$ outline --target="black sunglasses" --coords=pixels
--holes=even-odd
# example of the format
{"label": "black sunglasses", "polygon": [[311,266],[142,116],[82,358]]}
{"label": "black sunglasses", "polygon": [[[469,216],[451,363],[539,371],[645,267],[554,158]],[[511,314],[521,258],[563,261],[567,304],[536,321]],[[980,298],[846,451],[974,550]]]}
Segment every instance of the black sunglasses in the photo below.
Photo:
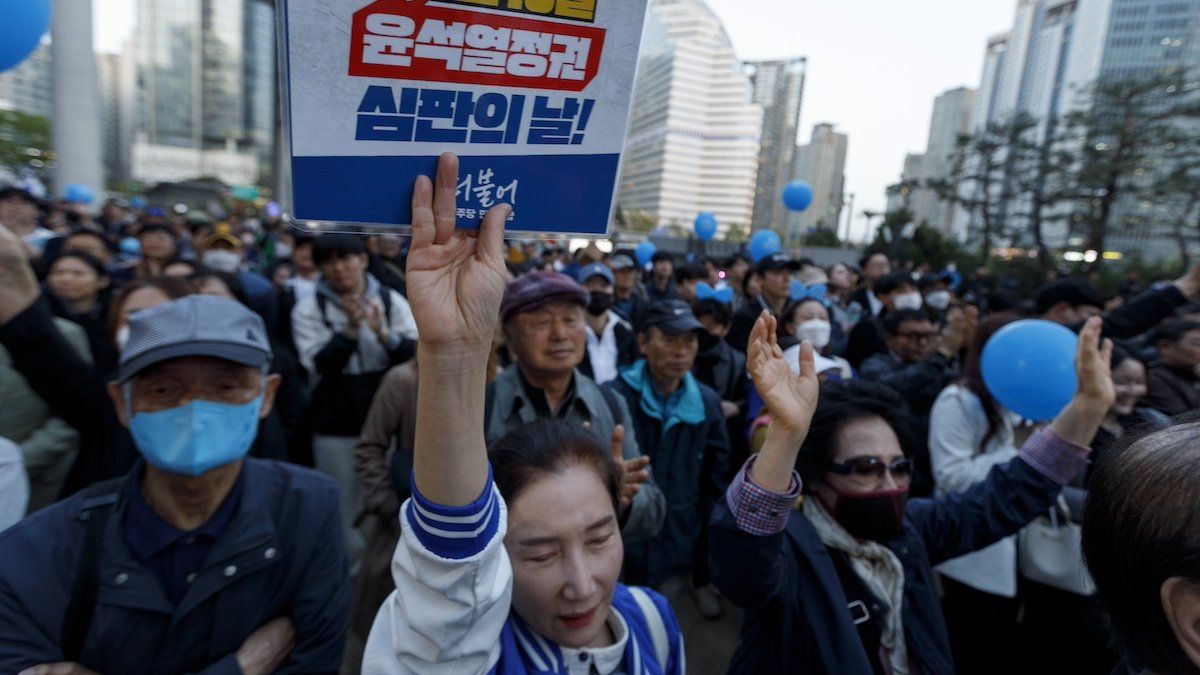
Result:
{"label": "black sunglasses", "polygon": [[898,478],[906,478],[911,476],[912,470],[912,460],[908,458],[901,458],[890,464],[885,463],[877,457],[871,456],[853,457],[844,463],[831,463],[827,471],[841,475],[853,475],[863,477],[873,477],[882,479],[889,470],[892,475]]}

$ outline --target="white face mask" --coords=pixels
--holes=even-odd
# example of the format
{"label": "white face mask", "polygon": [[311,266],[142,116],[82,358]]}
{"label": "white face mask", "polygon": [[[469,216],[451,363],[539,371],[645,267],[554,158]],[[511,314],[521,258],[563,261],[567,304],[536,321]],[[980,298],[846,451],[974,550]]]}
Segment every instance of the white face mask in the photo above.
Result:
{"label": "white face mask", "polygon": [[241,264],[241,257],[237,254],[231,251],[221,250],[212,250],[204,252],[202,262],[204,266],[216,271],[232,274],[238,271]]}
{"label": "white face mask", "polygon": [[915,291],[898,296],[894,299],[894,305],[896,310],[906,310],[904,309],[918,310],[922,308],[923,304],[923,299],[920,293]]}
{"label": "white face mask", "polygon": [[832,327],[830,322],[818,319],[813,319],[802,323],[797,326],[793,333],[796,338],[802,341],[808,340],[818,352],[823,349],[829,344],[831,337]]}
{"label": "white face mask", "polygon": [[285,259],[290,259],[294,252],[292,247],[286,244],[277,244],[274,252],[275,258],[280,260]]}
{"label": "white face mask", "polygon": [[941,290],[930,293],[923,301],[930,307],[939,311],[944,311],[949,307],[952,299],[952,295],[949,291]]}
{"label": "white face mask", "polygon": [[117,347],[119,351],[123,351],[129,340],[130,336],[130,328],[127,324],[119,328],[116,333],[114,338]]}

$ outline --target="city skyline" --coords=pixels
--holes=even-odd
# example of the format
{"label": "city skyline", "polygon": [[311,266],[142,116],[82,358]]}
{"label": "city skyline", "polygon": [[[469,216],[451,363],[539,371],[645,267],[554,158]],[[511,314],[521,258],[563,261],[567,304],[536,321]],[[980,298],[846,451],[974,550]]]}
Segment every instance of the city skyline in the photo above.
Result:
{"label": "city skyline", "polygon": [[[1010,27],[1016,0],[986,0],[974,4],[947,0],[921,0],[911,3],[891,3],[884,0],[799,5],[783,0],[755,0],[755,11],[747,11],[742,0],[707,0],[710,7],[724,23],[740,60],[782,59],[804,54],[808,60],[808,78],[799,128],[806,133],[815,123],[830,122],[854,139],[847,162],[847,192],[856,194],[854,234],[861,237],[865,229],[863,210],[883,211],[886,187],[896,181],[898,164],[906,154],[924,149],[935,96],[957,86],[977,86],[987,37]],[[134,28],[134,0],[96,0],[96,44],[99,51],[115,51]]]}

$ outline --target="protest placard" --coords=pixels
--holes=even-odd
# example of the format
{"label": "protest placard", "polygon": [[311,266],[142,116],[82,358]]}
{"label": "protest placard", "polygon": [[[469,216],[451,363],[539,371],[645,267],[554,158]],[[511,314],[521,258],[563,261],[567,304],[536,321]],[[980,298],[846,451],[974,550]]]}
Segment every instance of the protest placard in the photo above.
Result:
{"label": "protest placard", "polygon": [[648,0],[284,0],[280,2],[292,194],[291,213],[295,219],[366,225],[409,225],[412,183],[417,174],[432,176],[438,154],[448,150],[459,155],[461,164],[457,206],[459,227],[475,227],[489,207],[502,202],[513,206],[509,231],[604,236],[612,213]]}

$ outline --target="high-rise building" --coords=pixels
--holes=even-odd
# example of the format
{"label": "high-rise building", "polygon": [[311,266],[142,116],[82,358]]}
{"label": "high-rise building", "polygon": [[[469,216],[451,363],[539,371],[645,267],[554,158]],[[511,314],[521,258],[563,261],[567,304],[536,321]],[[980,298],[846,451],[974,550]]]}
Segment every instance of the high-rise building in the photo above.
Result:
{"label": "high-rise building", "polygon": [[794,176],[809,183],[813,190],[814,198],[809,208],[802,212],[790,214],[785,239],[793,242],[817,228],[838,231],[844,202],[845,168],[848,146],[848,135],[834,131],[833,124],[823,123],[814,126],[810,143],[796,147],[794,169]]}
{"label": "high-rise building", "polygon": [[953,170],[958,137],[969,131],[977,92],[964,86],[944,92],[935,100],[926,150],[922,155],[907,155],[900,185],[906,189],[903,195],[889,194],[889,211],[893,210],[893,200],[902,196],[916,223],[924,223],[948,236],[955,235],[955,206],[941,200],[935,190],[927,187],[928,181],[948,178]]}
{"label": "high-rise building", "polygon": [[763,107],[763,126],[759,155],[753,215],[753,229],[769,228],[781,233],[786,227],[790,213],[782,202],[781,195],[784,188],[792,179],[806,69],[806,58],[800,57],[794,59],[746,62],[745,67],[753,86],[753,101]]}
{"label": "high-rise building", "polygon": [[0,109],[15,111],[48,119],[52,116],[53,102],[53,79],[51,67],[51,49],[48,41],[43,41],[29,57],[19,65],[7,71],[0,73]]}
{"label": "high-rise building", "polygon": [[[926,159],[926,154],[907,153],[901,175],[900,182],[887,188],[887,202],[886,209],[888,213],[904,209],[911,211],[916,216],[916,209],[914,196],[916,191],[913,186],[918,185],[923,178]],[[915,222],[919,223],[923,221],[919,217],[914,217]]]}
{"label": "high-rise building", "polygon": [[132,178],[143,181],[178,180],[211,175],[232,184],[270,183],[274,139],[275,102],[274,11],[267,0],[139,0],[138,28],[135,35],[138,91],[136,120],[131,165]]}
{"label": "high-rise building", "polygon": [[651,6],[644,35],[617,203],[628,212],[646,215],[658,225],[690,226],[700,211],[711,211],[718,219],[720,237],[732,225],[749,226],[752,216],[763,109],[751,100],[752,89],[720,21],[702,0],[655,0]]}
{"label": "high-rise building", "polygon": [[[1058,119],[1088,102],[1081,94],[1099,80],[1145,76],[1173,68],[1194,69],[1200,66],[1200,0],[1019,0],[1012,30],[989,40],[971,128],[978,131],[991,122],[1005,122],[1021,111],[1038,120],[1036,139],[1044,144]],[[1145,212],[1155,206],[1132,199],[1119,200],[1110,225],[1109,245],[1116,250],[1137,251],[1153,258],[1177,253],[1177,248],[1153,226],[1155,219]],[[1072,241],[1068,217],[1046,225],[1045,237],[1050,247],[1061,247]],[[964,239],[976,231],[971,219],[961,214],[957,220],[958,235]]]}

